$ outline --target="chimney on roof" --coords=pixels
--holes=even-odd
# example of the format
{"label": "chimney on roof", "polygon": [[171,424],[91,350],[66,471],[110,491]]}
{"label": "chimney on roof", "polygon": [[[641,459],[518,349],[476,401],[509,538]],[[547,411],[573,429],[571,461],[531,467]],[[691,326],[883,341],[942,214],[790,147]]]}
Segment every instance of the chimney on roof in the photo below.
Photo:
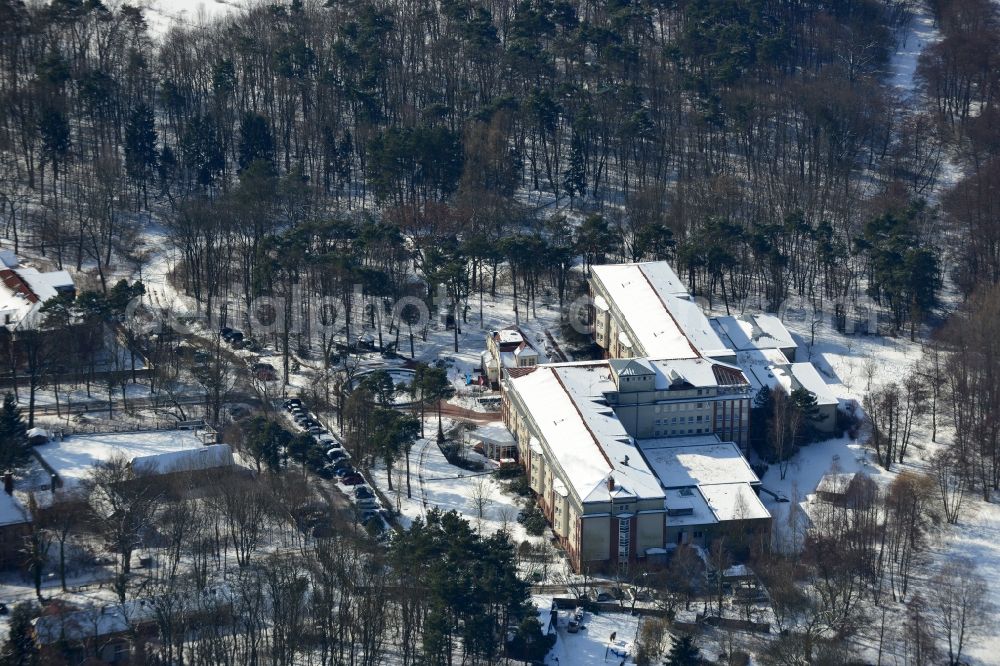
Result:
{"label": "chimney on roof", "polygon": [[3,482],[4,492],[9,495],[12,495],[14,487],[13,475],[9,472],[5,472],[3,478]]}
{"label": "chimney on roof", "polygon": [[614,480],[612,476],[609,476],[607,480],[607,484],[608,488],[609,491],[613,491],[615,488],[615,484]]}
{"label": "chimney on roof", "polygon": [[628,466],[629,464],[629,456],[627,455],[624,456],[623,464],[624,466]]}

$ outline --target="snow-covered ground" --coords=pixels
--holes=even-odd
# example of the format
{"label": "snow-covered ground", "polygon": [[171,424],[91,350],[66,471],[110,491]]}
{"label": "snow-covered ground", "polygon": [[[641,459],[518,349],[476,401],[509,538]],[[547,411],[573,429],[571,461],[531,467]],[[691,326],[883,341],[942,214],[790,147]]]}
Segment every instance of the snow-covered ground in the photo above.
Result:
{"label": "snow-covered ground", "polygon": [[[400,460],[393,469],[393,491],[389,490],[385,468],[381,464],[373,468],[369,480],[379,488],[385,496],[395,503],[392,508],[400,513],[400,523],[407,528],[413,520],[425,516],[427,508],[436,507],[444,511],[455,510],[484,534],[490,534],[502,529],[509,531],[514,542],[520,543],[526,540],[536,543],[542,541],[543,537],[531,537],[517,521],[517,515],[522,507],[516,496],[504,492],[500,482],[494,479],[490,471],[472,472],[450,464],[433,438],[437,422],[428,419],[427,433],[431,438],[416,441],[410,457],[412,499],[406,496],[405,461]],[[480,517],[478,498],[482,498],[482,517]]]}
{"label": "snow-covered ground", "polygon": [[[585,613],[579,633],[568,632],[568,623],[573,612],[569,610],[561,610],[556,628],[557,640],[553,648],[547,656],[545,664],[562,666],[597,664],[621,664],[634,664],[634,647],[640,623],[640,617],[624,613],[604,613],[597,615],[589,612]],[[536,597],[535,604],[541,607],[545,602],[545,597]],[[611,641],[611,634],[615,633],[615,640]]]}
{"label": "snow-covered ground", "polygon": [[154,38],[161,39],[173,26],[198,26],[236,13],[254,4],[248,0],[144,0],[138,4],[142,9],[151,34]]}

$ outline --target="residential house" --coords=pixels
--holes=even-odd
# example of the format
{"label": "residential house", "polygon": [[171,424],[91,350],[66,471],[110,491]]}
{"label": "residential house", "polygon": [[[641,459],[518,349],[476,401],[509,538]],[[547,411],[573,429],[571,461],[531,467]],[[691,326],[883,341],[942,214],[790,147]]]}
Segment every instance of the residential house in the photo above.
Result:
{"label": "residential house", "polygon": [[539,363],[540,355],[536,348],[530,343],[527,335],[517,327],[510,326],[499,330],[491,331],[487,336],[487,347],[482,356],[482,369],[491,385],[497,385],[500,380],[503,371],[513,368],[528,368],[533,367]]}

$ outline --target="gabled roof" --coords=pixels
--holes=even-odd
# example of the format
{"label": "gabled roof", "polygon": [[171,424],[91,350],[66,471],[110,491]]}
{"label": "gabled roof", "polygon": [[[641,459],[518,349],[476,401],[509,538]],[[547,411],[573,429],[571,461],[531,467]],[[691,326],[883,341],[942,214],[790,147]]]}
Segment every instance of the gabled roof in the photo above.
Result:
{"label": "gabled roof", "polygon": [[[605,401],[604,391],[614,388],[607,362],[585,362],[576,364],[558,364],[539,366],[530,373],[511,378],[508,389],[517,395],[528,411],[542,441],[538,446],[548,448],[547,454],[563,472],[564,481],[580,502],[607,502],[613,491],[643,498],[663,497],[663,492],[655,476],[645,463],[633,440]],[[609,480],[615,483],[609,489]]]}
{"label": "gabled roof", "polygon": [[595,305],[600,309],[615,309],[630,329],[629,342],[641,355],[659,358],[692,358],[702,354],[717,353],[727,349],[697,303],[692,302],[684,286],[668,262],[645,262],[641,263],[601,265],[592,267],[592,279],[602,287],[611,303],[598,302],[599,292],[595,297]]}
{"label": "gabled roof", "polygon": [[793,337],[778,317],[772,314],[747,314],[736,316],[723,316],[717,317],[712,320],[713,327],[729,345],[734,351],[747,351],[755,349],[785,349],[798,347]]}
{"label": "gabled roof", "polygon": [[850,485],[854,479],[857,473],[831,473],[823,476],[816,488],[816,493],[823,493],[842,494],[846,493]]}
{"label": "gabled roof", "polygon": [[655,371],[649,361],[643,358],[633,358],[629,359],[612,359],[608,361],[611,368],[617,376],[646,376],[655,374]]}

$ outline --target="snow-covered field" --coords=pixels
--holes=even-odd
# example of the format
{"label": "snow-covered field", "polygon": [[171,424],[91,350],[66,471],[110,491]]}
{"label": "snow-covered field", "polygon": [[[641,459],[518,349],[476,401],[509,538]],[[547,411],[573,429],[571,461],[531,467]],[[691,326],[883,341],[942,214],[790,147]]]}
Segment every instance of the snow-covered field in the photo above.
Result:
{"label": "snow-covered field", "polygon": [[203,25],[210,21],[220,19],[242,10],[254,4],[248,0],[144,0],[138,4],[142,9],[151,34],[157,38],[161,38],[174,26],[192,26]]}

